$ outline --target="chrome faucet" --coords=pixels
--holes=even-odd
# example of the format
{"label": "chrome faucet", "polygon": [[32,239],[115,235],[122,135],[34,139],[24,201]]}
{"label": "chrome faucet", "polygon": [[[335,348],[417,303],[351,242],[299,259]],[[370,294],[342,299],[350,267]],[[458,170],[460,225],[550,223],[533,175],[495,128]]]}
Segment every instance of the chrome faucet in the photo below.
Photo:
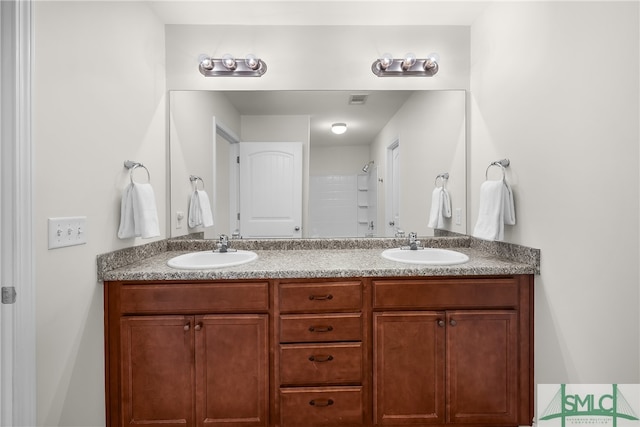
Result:
{"label": "chrome faucet", "polygon": [[219,237],[219,241],[217,244],[217,251],[221,253],[223,253],[228,252],[229,248],[229,245],[228,236],[222,233]]}
{"label": "chrome faucet", "polygon": [[421,243],[417,238],[417,233],[415,232],[410,232],[409,235],[409,247],[408,249],[412,250],[416,250],[420,248],[421,248]]}

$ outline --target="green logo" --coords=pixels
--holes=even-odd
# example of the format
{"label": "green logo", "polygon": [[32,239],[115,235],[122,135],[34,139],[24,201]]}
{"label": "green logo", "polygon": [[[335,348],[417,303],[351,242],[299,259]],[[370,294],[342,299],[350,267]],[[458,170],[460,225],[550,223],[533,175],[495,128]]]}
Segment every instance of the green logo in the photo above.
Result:
{"label": "green logo", "polygon": [[569,393],[566,384],[560,384],[559,389],[539,417],[539,421],[546,421],[556,419],[560,419],[562,427],[566,426],[567,420],[573,425],[583,425],[606,424],[612,422],[613,427],[617,427],[618,420],[639,421],[639,419],[631,405],[620,391],[617,384],[611,384],[611,390],[594,392],[593,387],[582,385],[574,385]]}

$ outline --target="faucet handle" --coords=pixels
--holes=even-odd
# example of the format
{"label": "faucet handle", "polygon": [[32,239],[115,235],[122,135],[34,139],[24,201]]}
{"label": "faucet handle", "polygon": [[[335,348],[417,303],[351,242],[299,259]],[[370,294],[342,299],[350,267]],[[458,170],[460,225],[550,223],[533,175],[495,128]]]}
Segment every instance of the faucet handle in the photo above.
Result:
{"label": "faucet handle", "polygon": [[410,232],[409,235],[409,239],[412,243],[413,242],[417,240],[417,233],[415,232]]}
{"label": "faucet handle", "polygon": [[227,245],[228,243],[228,236],[224,234],[221,234],[219,237],[219,242],[222,244]]}

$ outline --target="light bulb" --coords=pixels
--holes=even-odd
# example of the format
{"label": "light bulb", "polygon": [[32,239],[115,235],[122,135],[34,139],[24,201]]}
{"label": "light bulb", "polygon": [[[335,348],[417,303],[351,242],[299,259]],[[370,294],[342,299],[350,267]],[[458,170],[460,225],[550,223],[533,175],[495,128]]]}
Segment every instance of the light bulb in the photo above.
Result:
{"label": "light bulb", "polygon": [[402,69],[405,71],[415,64],[416,60],[416,58],[415,54],[411,53],[407,53],[404,58],[402,62]]}
{"label": "light bulb", "polygon": [[214,64],[212,59],[208,56],[203,54],[202,56],[201,54],[199,58],[200,66],[205,70],[211,71],[214,67]]}
{"label": "light bulb", "polygon": [[245,62],[246,66],[252,70],[256,70],[260,68],[260,61],[255,55],[251,54],[247,54],[245,58]]}
{"label": "light bulb", "polygon": [[382,70],[386,70],[393,62],[393,58],[391,54],[389,53],[385,53],[380,57],[379,61],[380,67]]}
{"label": "light bulb", "polygon": [[426,71],[428,70],[433,72],[434,74],[438,71],[439,67],[439,63],[440,57],[437,53],[432,53],[427,56],[424,65],[425,72]]}
{"label": "light bulb", "polygon": [[237,64],[235,59],[234,58],[231,54],[225,54],[222,58],[222,62],[225,67],[229,70],[233,71],[237,68]]}

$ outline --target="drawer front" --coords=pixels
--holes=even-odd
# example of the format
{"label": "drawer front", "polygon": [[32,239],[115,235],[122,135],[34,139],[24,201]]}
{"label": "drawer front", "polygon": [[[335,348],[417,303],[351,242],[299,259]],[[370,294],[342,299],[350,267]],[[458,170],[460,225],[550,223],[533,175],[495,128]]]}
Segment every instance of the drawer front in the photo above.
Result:
{"label": "drawer front", "polygon": [[307,342],[357,341],[362,341],[362,315],[358,313],[356,314],[316,315],[280,315],[280,342],[284,343]]}
{"label": "drawer front", "polygon": [[362,382],[362,367],[363,359],[361,343],[353,343],[349,344],[287,345],[280,345],[280,385],[303,385],[358,384]]}
{"label": "drawer front", "polygon": [[279,295],[280,311],[284,313],[307,313],[328,312],[351,311],[359,311],[362,306],[362,285],[360,281],[350,281],[348,282],[304,283],[286,283],[280,284],[279,291]]}
{"label": "drawer front", "polygon": [[373,282],[374,309],[450,309],[473,308],[514,308],[518,306],[519,300],[519,293],[517,283],[513,278],[475,278],[471,279],[445,278],[436,279],[400,280],[382,280]]}
{"label": "drawer front", "polygon": [[156,284],[124,285],[121,290],[121,312],[129,314],[142,313],[194,313],[237,312],[266,312],[269,308],[269,287],[268,282],[257,282],[219,283]]}
{"label": "drawer front", "polygon": [[313,388],[281,389],[281,427],[290,427],[362,426],[364,421],[363,410],[363,393],[361,387],[340,387],[330,388]]}

